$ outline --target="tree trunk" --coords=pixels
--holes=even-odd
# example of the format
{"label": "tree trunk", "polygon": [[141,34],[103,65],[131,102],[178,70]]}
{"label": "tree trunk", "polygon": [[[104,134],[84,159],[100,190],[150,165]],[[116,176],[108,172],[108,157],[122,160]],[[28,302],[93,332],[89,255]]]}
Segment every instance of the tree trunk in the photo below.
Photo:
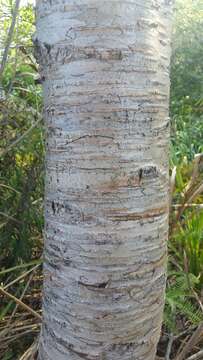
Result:
{"label": "tree trunk", "polygon": [[150,360],[154,359],[161,326],[165,287],[166,247],[168,228],[168,161],[169,121],[168,114],[171,2],[167,0],[37,0],[37,49],[44,86],[44,103],[47,134],[45,208],[45,257],[44,272],[43,327],[40,341],[39,360]]}

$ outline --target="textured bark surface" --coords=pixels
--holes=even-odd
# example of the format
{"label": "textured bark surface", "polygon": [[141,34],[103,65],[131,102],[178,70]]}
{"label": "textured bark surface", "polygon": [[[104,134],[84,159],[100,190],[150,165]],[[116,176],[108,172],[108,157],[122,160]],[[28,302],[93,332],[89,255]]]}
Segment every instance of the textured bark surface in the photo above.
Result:
{"label": "textured bark surface", "polygon": [[39,352],[39,360],[153,360],[160,331],[164,299],[165,279],[166,246],[168,227],[168,157],[169,123],[168,114],[171,2],[164,0],[37,0],[37,50],[44,82],[44,98],[47,135],[45,212],[46,223],[45,232],[44,298],[43,302],[44,320]]}

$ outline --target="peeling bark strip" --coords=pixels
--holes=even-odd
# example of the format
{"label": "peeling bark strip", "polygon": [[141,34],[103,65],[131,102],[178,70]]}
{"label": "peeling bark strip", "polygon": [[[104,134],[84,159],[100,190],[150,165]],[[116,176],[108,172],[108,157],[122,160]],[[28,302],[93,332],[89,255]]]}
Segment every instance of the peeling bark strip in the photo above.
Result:
{"label": "peeling bark strip", "polygon": [[168,116],[171,1],[165,0],[37,0],[37,25],[36,50],[41,66],[41,71],[44,82],[44,103],[47,133],[45,214],[46,222],[45,233],[44,298],[43,303],[44,319],[39,352],[39,360],[153,360],[160,331],[164,299],[166,246],[168,227],[168,156],[169,122]]}

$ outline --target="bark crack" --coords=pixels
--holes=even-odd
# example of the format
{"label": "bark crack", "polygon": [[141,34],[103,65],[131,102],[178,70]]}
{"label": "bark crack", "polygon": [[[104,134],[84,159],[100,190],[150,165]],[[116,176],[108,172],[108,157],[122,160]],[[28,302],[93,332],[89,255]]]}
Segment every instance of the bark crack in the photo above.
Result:
{"label": "bark crack", "polygon": [[95,289],[93,288],[99,289],[103,289],[107,288],[110,282],[110,280],[107,280],[109,281],[94,284],[90,284],[82,282],[83,281],[78,281],[78,285],[79,284],[86,287],[91,289],[91,288]]}
{"label": "bark crack", "polygon": [[114,140],[114,137],[111,136],[95,134],[96,135],[84,135],[72,140],[68,142],[68,144],[76,142],[81,140],[85,138],[104,138]]}
{"label": "bark crack", "polygon": [[112,216],[108,216],[109,219],[113,221],[132,221],[146,219],[154,217],[158,217],[165,214],[167,210],[166,206],[162,208],[153,209],[142,213],[135,213],[123,214]]}

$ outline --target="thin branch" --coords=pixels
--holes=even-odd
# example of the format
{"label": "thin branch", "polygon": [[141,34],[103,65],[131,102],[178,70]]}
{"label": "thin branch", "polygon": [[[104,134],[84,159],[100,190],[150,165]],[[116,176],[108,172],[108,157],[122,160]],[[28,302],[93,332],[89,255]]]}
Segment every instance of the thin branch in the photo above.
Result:
{"label": "thin branch", "polygon": [[17,18],[16,29],[16,37],[15,52],[14,67],[13,65],[12,79],[11,77],[10,82],[8,90],[8,94],[10,94],[12,92],[14,81],[16,76],[18,60],[18,46],[17,46],[19,39],[19,17]]}
{"label": "thin branch", "polygon": [[176,166],[172,169],[172,173],[170,179],[170,207],[172,204],[173,194],[175,186],[176,174],[177,170]]}
{"label": "thin branch", "polygon": [[[10,317],[6,327],[3,331],[0,332],[0,338],[4,337],[10,332],[12,332],[12,329],[15,325],[15,323],[13,323],[13,319],[17,311],[19,304],[16,304],[16,305]],[[29,287],[34,274],[35,273],[32,273],[29,278],[23,291],[19,299],[21,302],[28,288]],[[19,332],[19,327],[18,330]],[[4,289],[5,291],[5,288]]]}
{"label": "thin branch", "polygon": [[186,356],[193,348],[196,345],[200,338],[201,337],[203,336],[203,321],[198,327],[189,340],[184,347],[181,352],[175,359],[176,360],[184,360]]}
{"label": "thin branch", "polygon": [[22,224],[22,222],[16,219],[12,216],[0,211],[0,215],[6,218],[7,218],[7,219],[19,224]]}
{"label": "thin branch", "polygon": [[17,17],[18,12],[20,4],[20,0],[16,0],[15,5],[13,11],[11,26],[10,26],[6,42],[6,44],[2,59],[1,63],[0,72],[0,80],[2,76],[4,71],[7,60],[9,49],[11,44],[14,31]]}
{"label": "thin branch", "polygon": [[19,194],[21,193],[14,188],[8,185],[2,184],[0,184],[0,187],[3,187],[13,191],[17,193],[18,194]]}
{"label": "thin branch", "polygon": [[188,286],[190,290],[193,294],[203,314],[203,305],[201,300],[196,292],[193,287],[190,280],[189,273],[189,267],[187,255],[185,251],[184,252],[184,265]]}
{"label": "thin branch", "polygon": [[166,352],[165,360],[170,360],[170,357],[173,343],[174,339],[174,337],[172,333],[169,335],[169,339]]}
{"label": "thin branch", "polygon": [[31,125],[31,127],[24,132],[21,136],[14,141],[4,150],[0,152],[0,156],[4,156],[6,154],[14,147],[26,137],[37,125],[41,122],[42,118],[39,118],[35,123]]}
{"label": "thin branch", "polygon": [[34,355],[37,353],[38,349],[38,338],[28,349],[21,357],[20,360],[29,360],[34,359]]}
{"label": "thin branch", "polygon": [[192,202],[192,200],[193,200],[203,192],[203,184],[202,182],[194,192],[193,192],[188,200],[188,203]]}
{"label": "thin branch", "polygon": [[[203,192],[203,183],[200,183],[197,188],[195,188],[191,194],[185,194],[185,197],[183,203],[179,208],[178,206],[178,211],[176,215],[175,222],[174,220],[171,226],[170,233],[170,236],[179,225],[180,227],[180,220],[182,215],[184,211],[188,206],[188,204],[192,203],[193,200]],[[201,207],[200,208],[201,210]]]}
{"label": "thin branch", "polygon": [[183,331],[177,335],[174,336],[174,340],[176,340],[183,336],[188,334],[189,333],[190,333],[196,329],[198,327],[195,325],[192,326]]}
{"label": "thin branch", "polygon": [[202,360],[203,358],[203,350],[200,350],[199,352],[193,355],[186,359],[187,360]]}
{"label": "thin branch", "polygon": [[[26,284],[25,288],[24,288],[19,300],[22,301],[24,296],[26,292],[29,287],[34,275],[33,273],[32,273],[29,278]],[[13,311],[9,320],[10,324],[12,320],[15,315],[17,310],[19,306],[19,304],[16,304],[16,305]]]}
{"label": "thin branch", "polygon": [[193,161],[193,170],[191,178],[188,184],[185,189],[185,192],[187,192],[191,189],[195,182],[198,176],[199,172],[199,166],[201,161],[203,157],[203,153],[198,153],[200,154],[196,154]]}
{"label": "thin branch", "polygon": [[41,321],[42,321],[42,319],[41,315],[40,315],[34,310],[17,298],[13,295],[9,293],[1,287],[0,288],[0,292],[11,299],[15,302],[20,306],[26,310]]}
{"label": "thin branch", "polygon": [[30,273],[36,270],[40,265],[41,264],[37,264],[37,265],[30,269],[26,272],[21,275],[17,278],[12,281],[2,288],[5,290],[9,288],[9,287],[25,277]]}
{"label": "thin branch", "polygon": [[[199,209],[203,209],[203,204],[197,204],[193,203],[189,204],[187,203],[183,206],[186,208],[192,208]],[[172,206],[175,210],[181,208],[182,206],[182,204],[175,204]]]}
{"label": "thin branch", "polygon": [[4,339],[4,344],[6,341],[7,345],[8,345],[8,344],[13,342],[17,339],[21,337],[27,335],[25,334],[35,333],[39,333],[39,330],[35,327],[32,328],[28,330],[25,330],[25,331],[18,334],[12,335],[13,336],[9,336],[5,338]]}
{"label": "thin branch", "polygon": [[7,273],[12,272],[19,269],[28,267],[36,264],[40,264],[42,263],[42,259],[36,259],[38,260],[34,260],[30,262],[21,264],[19,265],[13,266],[15,267],[8,268],[4,270],[3,269],[0,273],[0,275],[5,275]]}

